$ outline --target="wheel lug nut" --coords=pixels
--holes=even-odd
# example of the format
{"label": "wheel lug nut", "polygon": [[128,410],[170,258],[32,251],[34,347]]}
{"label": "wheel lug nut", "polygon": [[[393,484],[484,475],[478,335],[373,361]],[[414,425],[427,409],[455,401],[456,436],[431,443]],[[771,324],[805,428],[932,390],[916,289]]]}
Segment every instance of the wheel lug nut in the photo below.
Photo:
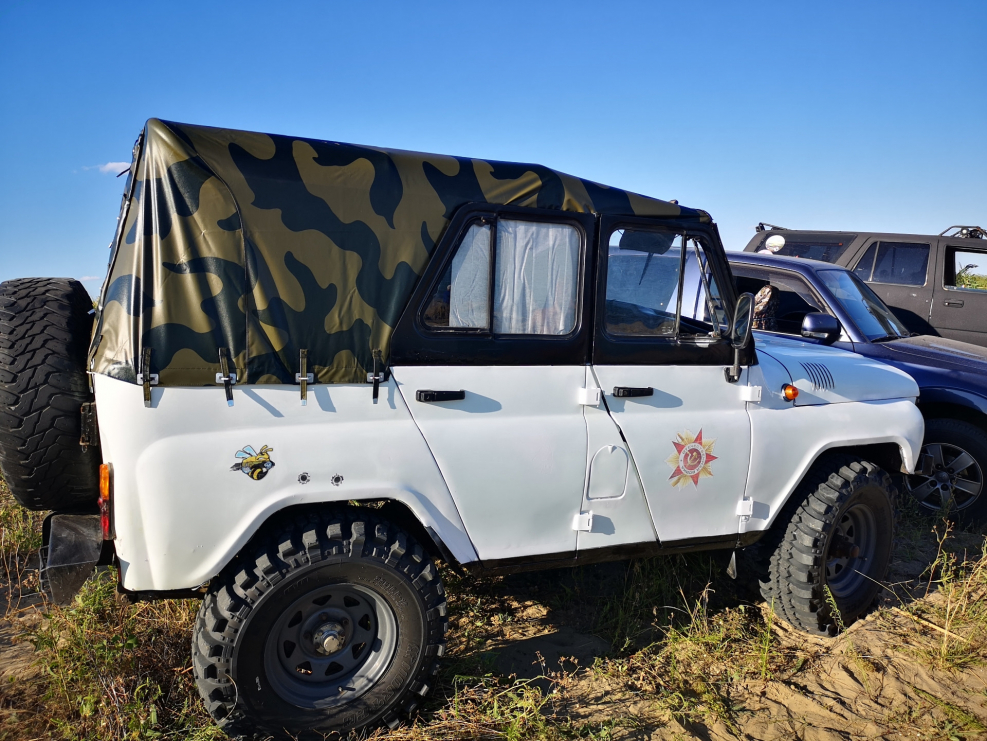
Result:
{"label": "wheel lug nut", "polygon": [[312,634],[310,631],[306,631],[303,636],[305,640],[311,640],[312,638]]}
{"label": "wheel lug nut", "polygon": [[319,620],[324,621],[328,620],[328,614],[326,613],[321,613],[319,616]]}

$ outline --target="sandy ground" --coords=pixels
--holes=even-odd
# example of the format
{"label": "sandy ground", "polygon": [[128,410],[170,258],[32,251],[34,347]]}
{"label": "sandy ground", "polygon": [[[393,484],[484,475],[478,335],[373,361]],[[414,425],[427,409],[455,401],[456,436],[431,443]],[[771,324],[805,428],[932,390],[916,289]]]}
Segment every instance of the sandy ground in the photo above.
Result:
{"label": "sandy ground", "polygon": [[[901,611],[885,610],[851,626],[844,635],[832,641],[808,637],[778,622],[775,638],[779,647],[796,646],[809,649],[814,658],[805,669],[769,679],[728,684],[730,708],[728,721],[697,714],[695,718],[671,717],[647,693],[635,690],[633,681],[591,669],[595,658],[605,656],[611,647],[579,618],[578,605],[546,606],[544,576],[522,575],[504,581],[505,603],[514,614],[511,622],[486,636],[482,651],[493,674],[533,677],[561,670],[569,674],[559,714],[601,730],[600,739],[795,739],[835,741],[849,739],[987,739],[987,668],[980,666],[952,672],[935,670],[919,656],[942,639],[936,630]],[[0,622],[0,682],[32,683],[41,671],[33,660],[33,648],[24,635],[42,620],[37,596],[20,598],[20,604],[11,604],[10,584],[0,570],[0,608],[6,615]],[[897,598],[888,593],[887,605],[905,604],[914,599],[934,600],[920,574],[935,557],[935,540],[925,538],[900,548],[890,576]],[[612,580],[622,565],[595,566],[586,579]],[[983,539],[974,535],[957,537],[953,549],[976,551]]]}

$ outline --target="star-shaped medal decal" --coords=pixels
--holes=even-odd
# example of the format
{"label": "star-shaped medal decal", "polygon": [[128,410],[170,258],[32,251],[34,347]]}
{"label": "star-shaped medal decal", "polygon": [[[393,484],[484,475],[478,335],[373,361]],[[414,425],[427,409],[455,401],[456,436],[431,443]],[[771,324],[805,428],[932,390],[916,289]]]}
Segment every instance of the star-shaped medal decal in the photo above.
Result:
{"label": "star-shaped medal decal", "polygon": [[676,452],[665,461],[674,469],[669,479],[674,487],[684,487],[691,481],[696,488],[700,479],[713,476],[710,464],[718,458],[712,454],[717,439],[703,440],[703,433],[701,429],[695,437],[687,430],[682,433],[678,433],[677,440],[672,442]]}

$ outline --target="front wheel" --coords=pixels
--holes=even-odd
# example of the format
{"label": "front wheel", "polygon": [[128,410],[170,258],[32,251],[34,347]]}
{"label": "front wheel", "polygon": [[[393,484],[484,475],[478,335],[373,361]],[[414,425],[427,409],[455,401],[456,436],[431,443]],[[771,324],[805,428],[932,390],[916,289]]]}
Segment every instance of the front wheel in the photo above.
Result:
{"label": "front wheel", "polygon": [[198,688],[210,713],[230,735],[321,738],[384,722],[392,726],[413,709],[428,690],[444,648],[447,623],[444,590],[434,564],[411,536],[362,507],[295,521],[279,533],[262,539],[258,549],[215,580],[199,611],[193,641],[193,661]]}
{"label": "front wheel", "polygon": [[987,468],[987,433],[981,428],[960,419],[927,419],[922,455],[932,455],[933,469],[930,475],[919,474],[905,477],[905,488],[916,500],[921,508],[928,513],[944,512],[952,519],[966,526],[976,526],[987,520],[987,495],[984,491]]}
{"label": "front wheel", "polygon": [[773,526],[773,534],[766,537],[763,552],[768,558],[760,583],[762,595],[783,619],[810,633],[830,635],[853,622],[873,606],[891,562],[894,535],[896,491],[888,475],[874,464],[853,457],[833,455],[822,459],[815,464]]}

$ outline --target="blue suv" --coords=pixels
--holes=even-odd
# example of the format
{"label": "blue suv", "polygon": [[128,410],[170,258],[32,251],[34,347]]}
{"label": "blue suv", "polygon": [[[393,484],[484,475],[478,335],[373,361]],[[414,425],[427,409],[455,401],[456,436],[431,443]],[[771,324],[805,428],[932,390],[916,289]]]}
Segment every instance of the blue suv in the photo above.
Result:
{"label": "blue suv", "polygon": [[813,260],[753,253],[727,253],[739,292],[755,294],[754,329],[803,342],[830,345],[888,363],[910,374],[920,386],[919,406],[926,420],[923,456],[925,463],[922,474],[905,477],[905,487],[925,509],[936,512],[946,508],[964,525],[980,525],[987,519],[987,495],[984,491],[987,471],[987,348],[939,337],[912,334],[870,287],[846,268]]}

